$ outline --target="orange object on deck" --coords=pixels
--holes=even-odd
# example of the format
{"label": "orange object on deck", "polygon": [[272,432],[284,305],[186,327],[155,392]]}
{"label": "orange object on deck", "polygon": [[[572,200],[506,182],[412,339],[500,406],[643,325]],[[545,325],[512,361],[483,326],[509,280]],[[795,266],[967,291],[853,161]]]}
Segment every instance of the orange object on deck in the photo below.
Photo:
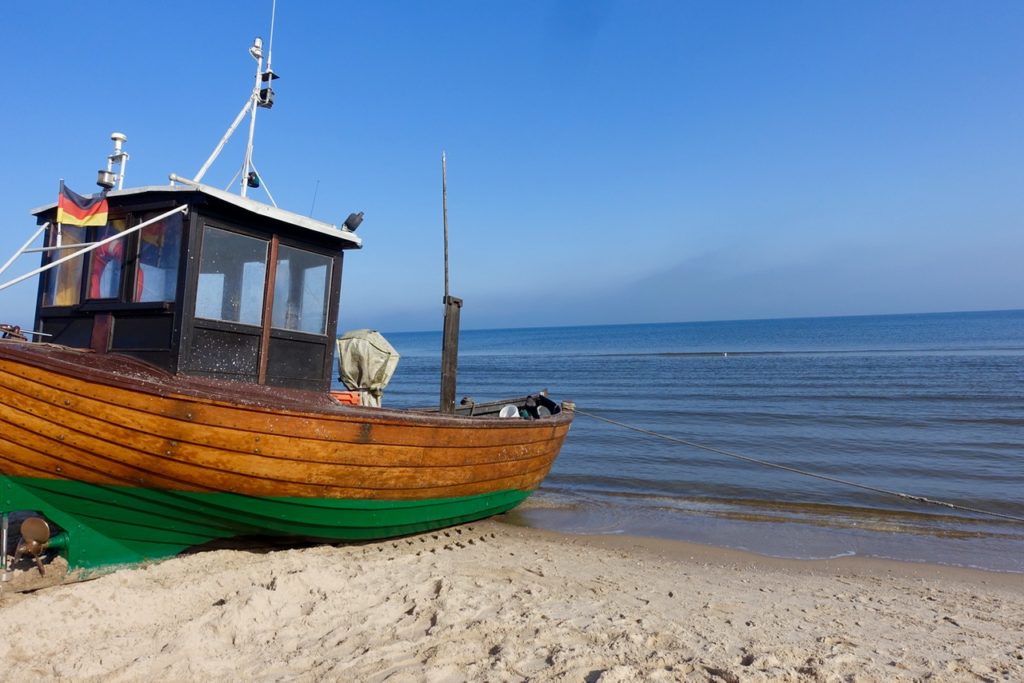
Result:
{"label": "orange object on deck", "polygon": [[360,392],[358,391],[330,391],[330,395],[341,404],[350,405],[361,405]]}

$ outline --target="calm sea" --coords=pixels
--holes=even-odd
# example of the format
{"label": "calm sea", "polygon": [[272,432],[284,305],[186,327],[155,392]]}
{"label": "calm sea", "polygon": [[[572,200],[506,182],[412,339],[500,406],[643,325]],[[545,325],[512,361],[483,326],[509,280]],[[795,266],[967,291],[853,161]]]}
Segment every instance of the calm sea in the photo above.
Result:
{"label": "calm sea", "polygon": [[[832,477],[1024,518],[1024,311],[989,312],[469,331],[461,335],[458,394],[483,401],[548,389],[555,400],[573,399],[580,409],[647,430]],[[579,533],[627,533],[687,540],[780,556],[811,558],[862,555],[1024,572],[1024,524],[914,502],[760,466],[649,436],[579,415],[552,471],[539,491],[512,516],[531,525]],[[385,395],[386,405],[407,407],[437,404],[440,333],[396,333],[386,335],[403,356],[396,376]]]}

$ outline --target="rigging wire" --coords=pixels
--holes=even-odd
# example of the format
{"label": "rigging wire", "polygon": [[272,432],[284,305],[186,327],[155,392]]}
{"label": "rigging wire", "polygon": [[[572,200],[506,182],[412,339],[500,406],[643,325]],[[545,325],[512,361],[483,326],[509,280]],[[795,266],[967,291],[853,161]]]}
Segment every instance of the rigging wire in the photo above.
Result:
{"label": "rigging wire", "polygon": [[922,496],[871,486],[827,475],[811,472],[793,467],[743,455],[727,450],[709,446],[638,427],[582,410],[577,407],[575,413],[630,430],[676,443],[726,456],[743,461],[860,489],[896,497],[901,499],[994,517],[1024,523],[1023,517],[970,507],[933,499]]}
{"label": "rigging wire", "polygon": [[225,188],[227,192],[239,177],[241,172],[245,165],[244,163],[243,166],[238,169]]}

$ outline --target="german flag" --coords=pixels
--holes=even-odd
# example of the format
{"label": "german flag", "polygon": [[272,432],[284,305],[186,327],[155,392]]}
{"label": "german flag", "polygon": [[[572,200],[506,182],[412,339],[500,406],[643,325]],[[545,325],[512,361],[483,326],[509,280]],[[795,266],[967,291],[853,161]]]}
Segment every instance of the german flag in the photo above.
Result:
{"label": "german flag", "polygon": [[97,197],[88,199],[72,191],[61,183],[57,207],[57,223],[79,226],[101,226],[106,225],[108,218],[108,205],[105,195],[101,194]]}

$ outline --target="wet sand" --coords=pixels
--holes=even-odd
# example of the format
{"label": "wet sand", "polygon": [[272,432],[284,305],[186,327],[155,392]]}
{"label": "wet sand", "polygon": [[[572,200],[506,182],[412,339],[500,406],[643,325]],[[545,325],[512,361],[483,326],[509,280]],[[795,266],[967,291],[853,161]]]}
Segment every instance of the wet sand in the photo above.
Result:
{"label": "wet sand", "polygon": [[849,558],[827,561],[782,560],[687,543],[618,536],[572,536],[489,521],[404,539],[360,545],[274,550],[214,550],[118,572],[94,580],[22,594],[3,593],[0,615],[5,625],[0,652],[8,678],[134,681],[203,679],[412,681],[859,680],[1024,680],[1024,575]]}

